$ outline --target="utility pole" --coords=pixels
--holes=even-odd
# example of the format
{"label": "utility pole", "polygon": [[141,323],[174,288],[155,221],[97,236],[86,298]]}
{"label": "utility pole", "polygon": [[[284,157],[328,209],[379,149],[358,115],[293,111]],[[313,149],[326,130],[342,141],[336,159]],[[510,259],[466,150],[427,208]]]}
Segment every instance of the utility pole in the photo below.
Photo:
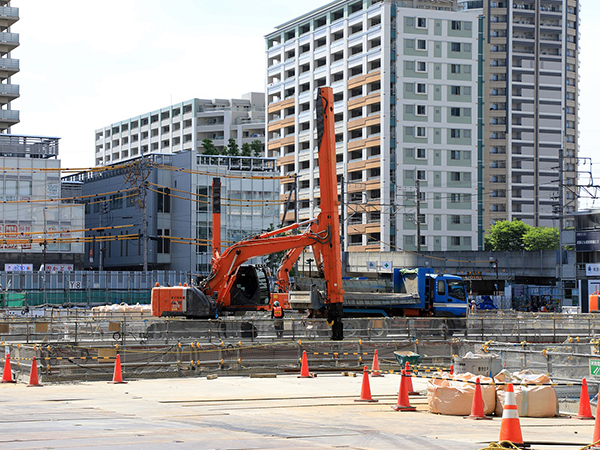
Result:
{"label": "utility pole", "polygon": [[421,251],[421,226],[420,217],[421,213],[420,206],[420,180],[416,179],[415,183],[416,185],[416,211],[417,241],[417,252],[420,253]]}
{"label": "utility pole", "polygon": [[142,240],[143,248],[142,250],[143,254],[143,271],[146,272],[148,271],[148,228],[146,200],[147,194],[147,187],[145,179],[140,186],[140,193],[142,208],[143,242]]}
{"label": "utility pole", "polygon": [[564,304],[564,294],[563,267],[563,245],[564,223],[564,217],[565,213],[564,208],[564,149],[562,146],[559,150],[559,212],[558,216],[559,220],[559,251],[558,268],[559,290],[559,295],[562,307]]}

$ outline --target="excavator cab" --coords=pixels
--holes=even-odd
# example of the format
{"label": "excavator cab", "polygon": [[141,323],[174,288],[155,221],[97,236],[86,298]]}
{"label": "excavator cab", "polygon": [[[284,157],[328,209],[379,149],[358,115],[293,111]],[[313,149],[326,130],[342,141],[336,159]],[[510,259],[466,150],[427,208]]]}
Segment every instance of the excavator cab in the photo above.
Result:
{"label": "excavator cab", "polygon": [[237,272],[236,279],[231,289],[230,299],[230,306],[239,308],[250,307],[255,310],[257,306],[263,306],[268,307],[270,300],[270,292],[268,276],[266,268],[260,265],[244,265],[239,267]]}

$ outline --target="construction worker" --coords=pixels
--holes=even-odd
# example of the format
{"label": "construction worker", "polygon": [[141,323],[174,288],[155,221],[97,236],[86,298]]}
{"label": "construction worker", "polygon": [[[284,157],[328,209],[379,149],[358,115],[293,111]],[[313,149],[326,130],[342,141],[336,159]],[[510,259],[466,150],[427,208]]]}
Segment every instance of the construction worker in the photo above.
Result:
{"label": "construction worker", "polygon": [[274,327],[276,331],[278,338],[282,338],[284,330],[284,324],[283,320],[284,316],[284,312],[278,301],[274,301],[273,307],[271,316],[274,321]]}

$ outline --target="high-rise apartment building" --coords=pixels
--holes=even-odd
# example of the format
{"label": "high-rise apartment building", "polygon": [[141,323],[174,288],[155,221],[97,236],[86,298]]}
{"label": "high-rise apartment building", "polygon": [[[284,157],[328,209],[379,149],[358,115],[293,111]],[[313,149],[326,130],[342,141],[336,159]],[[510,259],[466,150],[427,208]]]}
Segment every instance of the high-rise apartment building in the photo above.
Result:
{"label": "high-rise apartment building", "polygon": [[10,7],[10,0],[0,0],[0,132],[10,133],[10,127],[19,123],[19,111],[11,109],[11,102],[15,99],[19,97],[19,85],[11,84],[11,77],[19,71],[19,60],[11,58],[11,51],[19,46],[19,34],[11,32],[11,26],[19,20],[19,9],[15,7]]}
{"label": "high-rise apartment building", "polygon": [[[485,50],[484,164],[485,215],[484,224],[486,228],[497,221],[518,219],[535,226],[556,226],[559,215],[571,213],[577,209],[577,199],[569,188],[561,189],[559,185],[559,167],[563,170],[562,187],[576,184],[576,158],[578,150],[578,47],[579,6],[577,0],[543,0],[479,1],[467,0],[460,3],[469,11],[480,11],[485,18],[484,46]],[[562,191],[563,202],[558,201]],[[573,225],[570,219],[566,225]]]}
{"label": "high-rise apartment building", "polygon": [[241,99],[215,99],[211,100],[193,99],[122,121],[96,130],[95,141],[95,160],[97,166],[106,166],[148,154],[167,154],[190,150],[202,150],[202,141],[209,138],[217,150],[227,146],[229,139],[234,139],[240,148],[245,142],[249,144],[257,140],[264,144],[265,114],[265,98],[263,93],[249,93],[243,95]]}
{"label": "high-rise apartment building", "polygon": [[[482,149],[478,134],[480,110],[478,76],[482,72],[478,41],[481,20],[479,11],[460,11],[455,0],[413,0],[409,1],[339,0],[285,23],[267,36],[267,156],[277,157],[282,175],[293,174],[297,182],[298,197],[295,201],[300,220],[314,217],[319,204],[316,129],[314,113],[316,88],[327,85],[333,88],[336,136],[337,170],[341,193],[343,245],[346,251],[413,250],[474,250],[483,242],[481,201],[483,193],[478,187]],[[282,182],[281,195],[284,200],[292,195],[294,182]]]}

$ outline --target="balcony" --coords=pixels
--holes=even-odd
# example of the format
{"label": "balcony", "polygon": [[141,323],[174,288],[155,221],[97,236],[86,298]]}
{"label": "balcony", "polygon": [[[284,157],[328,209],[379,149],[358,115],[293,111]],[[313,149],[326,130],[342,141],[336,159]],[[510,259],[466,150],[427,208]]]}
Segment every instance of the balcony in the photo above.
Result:
{"label": "balcony", "polygon": [[20,90],[19,85],[0,84],[0,104],[5,104],[19,97],[20,95]]}
{"label": "balcony", "polygon": [[0,9],[0,27],[9,27],[13,24],[19,20],[19,8],[2,6]]}
{"label": "balcony", "polygon": [[0,53],[7,53],[13,50],[19,46],[19,34],[15,33],[0,32]]}
{"label": "balcony", "polygon": [[19,60],[15,59],[5,58],[0,58],[0,78],[3,79],[7,78],[13,75],[19,71]]}

